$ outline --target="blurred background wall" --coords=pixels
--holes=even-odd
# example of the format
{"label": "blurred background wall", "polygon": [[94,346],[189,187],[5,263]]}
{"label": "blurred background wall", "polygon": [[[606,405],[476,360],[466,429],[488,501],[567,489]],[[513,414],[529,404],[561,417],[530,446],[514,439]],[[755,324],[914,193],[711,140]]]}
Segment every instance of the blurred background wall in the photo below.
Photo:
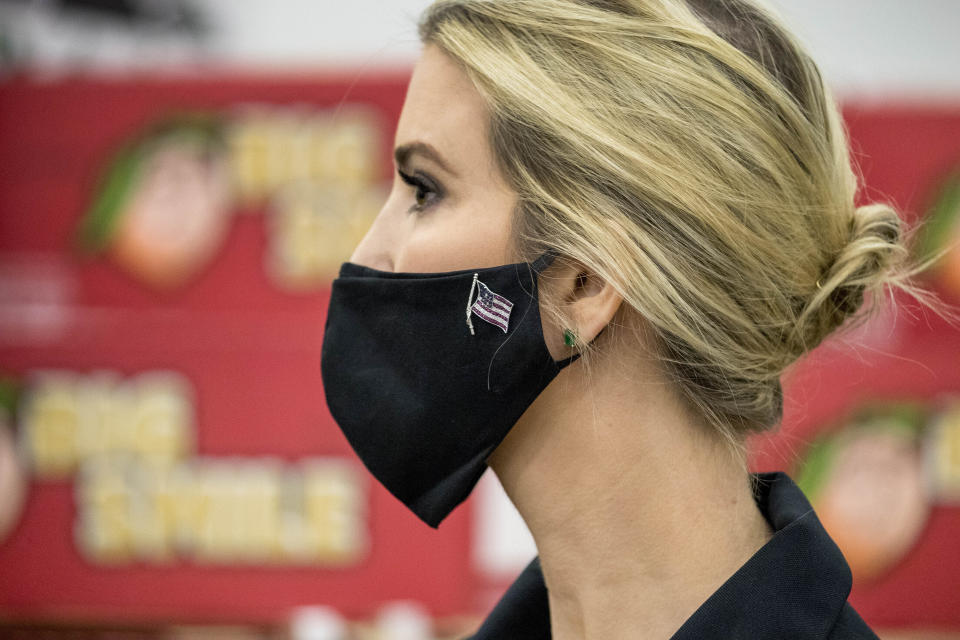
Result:
{"label": "blurred background wall", "polygon": [[[287,0],[275,3],[252,0],[0,0],[0,13],[8,53],[53,67],[95,64],[102,68],[153,67],[160,63],[177,64],[188,59],[255,69],[282,69],[339,65],[387,67],[409,65],[417,56],[418,44],[413,26],[417,15],[429,3],[422,0],[357,0],[350,2]],[[960,77],[953,66],[960,57],[960,42],[954,32],[960,21],[960,5],[952,0],[917,0],[911,3],[894,0],[772,0],[772,4],[808,44],[830,84],[843,97],[899,98],[944,97],[960,95]],[[137,28],[118,29],[137,23]]]}
{"label": "blurred background wall", "polygon": [[[390,181],[392,131],[419,46],[413,26],[425,0],[308,0],[0,0],[0,637],[34,637],[38,632],[101,635],[120,628],[128,637],[352,637],[407,638],[452,637],[471,628],[535,551],[526,529],[489,473],[474,496],[436,532],[424,527],[366,475],[326,412],[319,383],[319,350],[330,281],[377,211]],[[783,430],[753,442],[752,468],[789,470],[807,492],[854,568],[853,604],[884,638],[960,637],[960,400],[960,333],[932,317],[883,316],[854,335],[819,347],[790,382]],[[960,3],[950,0],[775,0],[774,5],[808,45],[841,102],[871,198],[892,198],[908,221],[935,220],[921,250],[960,240],[960,40]],[[960,303],[960,248],[929,279],[946,298]]]}

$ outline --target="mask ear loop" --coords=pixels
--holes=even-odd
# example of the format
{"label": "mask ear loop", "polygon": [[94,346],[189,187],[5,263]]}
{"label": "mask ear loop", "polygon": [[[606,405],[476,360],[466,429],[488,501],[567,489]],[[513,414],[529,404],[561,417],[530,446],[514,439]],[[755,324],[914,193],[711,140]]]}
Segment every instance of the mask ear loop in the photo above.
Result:
{"label": "mask ear loop", "polygon": [[571,356],[559,361],[555,361],[555,363],[560,370],[561,370],[567,366],[581,357],[582,353],[576,353]]}
{"label": "mask ear loop", "polygon": [[541,274],[543,270],[550,266],[557,256],[558,255],[556,250],[551,248],[547,250],[531,263],[531,268],[537,275]]}

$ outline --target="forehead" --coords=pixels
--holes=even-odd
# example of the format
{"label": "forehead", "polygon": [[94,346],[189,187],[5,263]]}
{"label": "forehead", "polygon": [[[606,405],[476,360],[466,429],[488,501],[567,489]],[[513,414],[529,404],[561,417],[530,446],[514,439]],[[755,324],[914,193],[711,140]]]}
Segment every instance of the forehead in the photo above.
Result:
{"label": "forehead", "polygon": [[477,154],[487,154],[486,131],[488,115],[485,103],[465,72],[448,56],[435,46],[427,44],[414,68],[396,131],[395,142],[397,146],[415,142],[424,142],[436,148],[442,156],[455,165],[461,166],[468,157],[473,162],[478,161]]}

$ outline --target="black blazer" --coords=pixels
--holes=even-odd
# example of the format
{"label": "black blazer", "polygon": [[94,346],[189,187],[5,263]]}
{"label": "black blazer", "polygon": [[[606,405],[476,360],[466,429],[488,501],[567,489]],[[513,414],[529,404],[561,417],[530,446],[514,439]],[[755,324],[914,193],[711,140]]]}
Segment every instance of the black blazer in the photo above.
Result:
{"label": "black blazer", "polygon": [[[806,497],[787,474],[779,471],[752,474],[758,479],[755,501],[774,530],[775,534],[685,621],[671,640],[848,640],[880,640],[847,601],[852,582],[851,571],[839,549],[822,526]],[[538,558],[535,558],[510,587],[471,640],[548,640],[551,636],[547,593]]]}

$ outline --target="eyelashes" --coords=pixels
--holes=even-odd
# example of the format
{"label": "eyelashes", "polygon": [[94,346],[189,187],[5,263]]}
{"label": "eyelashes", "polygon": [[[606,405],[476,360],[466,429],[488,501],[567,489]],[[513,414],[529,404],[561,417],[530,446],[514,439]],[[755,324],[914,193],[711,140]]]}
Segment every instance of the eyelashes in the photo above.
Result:
{"label": "eyelashes", "polygon": [[408,213],[422,211],[433,205],[442,197],[443,193],[441,189],[435,185],[430,178],[418,172],[413,175],[409,175],[398,169],[398,174],[402,181],[408,185],[415,187],[415,203],[408,209]]}

